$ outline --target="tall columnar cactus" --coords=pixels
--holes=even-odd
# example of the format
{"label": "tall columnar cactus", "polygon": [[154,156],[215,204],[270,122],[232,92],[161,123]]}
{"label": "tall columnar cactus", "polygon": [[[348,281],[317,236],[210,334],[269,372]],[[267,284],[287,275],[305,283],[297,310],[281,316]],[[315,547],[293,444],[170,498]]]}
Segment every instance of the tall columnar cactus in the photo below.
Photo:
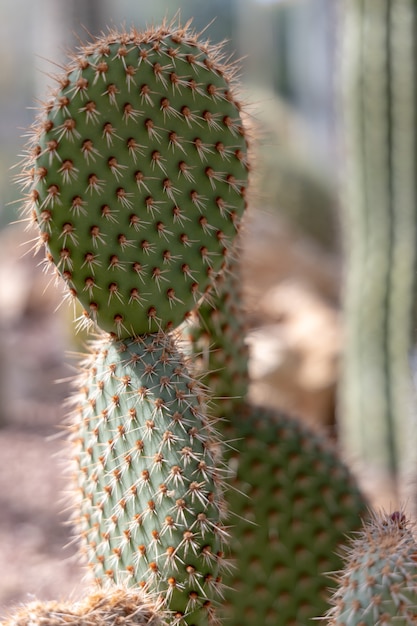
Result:
{"label": "tall columnar cactus", "polygon": [[342,105],[347,156],[342,193],[345,216],[346,286],[343,304],[346,324],[345,348],[340,389],[340,436],[345,454],[384,477],[401,478],[408,455],[411,430],[409,420],[412,399],[409,360],[414,323],[413,314],[415,295],[416,257],[416,212],[417,204],[415,174],[417,161],[416,120],[416,28],[417,6],[414,0],[346,0],[342,23],[342,85],[344,90]]}
{"label": "tall columnar cactus", "polygon": [[206,407],[204,388],[187,368],[175,330],[207,298],[225,267],[245,207],[248,172],[247,139],[235,90],[235,68],[223,63],[220,49],[203,42],[187,28],[167,24],[144,32],[111,32],[74,54],[34,127],[25,176],[29,189],[27,208],[38,227],[47,257],[67,283],[69,298],[76,298],[85,306],[80,325],[92,323],[107,333],[87,358],[78,385],[72,431],[75,450],[78,505],[75,517],[84,552],[97,580],[139,584],[156,597],[175,623],[213,623],[216,603],[222,594],[221,570],[226,566],[223,485],[222,442]]}
{"label": "tall columnar cactus", "polygon": [[84,318],[120,338],[177,326],[210,290],[213,279],[221,269],[243,212],[247,182],[247,151],[239,104],[234,95],[234,68],[223,63],[220,49],[199,41],[188,29],[163,27],[144,32],[109,33],[76,54],[62,75],[57,78],[58,86],[35,124],[26,177],[30,185],[28,208],[38,225],[50,259],[56,266],[69,287],[69,294],[79,299],[84,307]]}
{"label": "tall columnar cactus", "polygon": [[390,515],[378,516],[365,524],[362,531],[351,543],[345,556],[345,568],[336,576],[340,586],[332,598],[334,606],[327,614],[329,626],[382,626],[386,624],[400,624],[409,625],[417,623],[417,545],[414,538],[411,525],[400,511]]}
{"label": "tall columnar cactus", "polygon": [[217,426],[231,446],[224,452],[230,473],[225,496],[230,513],[231,543],[236,568],[224,574],[225,598],[221,614],[230,625],[250,626],[254,620],[266,625],[283,626],[306,623],[324,612],[329,598],[328,591],[332,580],[324,574],[341,568],[342,562],[337,552],[347,533],[360,527],[361,518],[367,514],[365,501],[348,470],[338,457],[335,449],[321,436],[315,434],[295,419],[277,412],[252,405],[248,399],[248,371],[247,327],[239,265],[235,260],[217,283],[211,306],[203,304],[198,311],[199,321],[189,332],[194,353],[193,366],[204,375],[203,380],[213,393],[213,408],[215,415],[222,418]]}

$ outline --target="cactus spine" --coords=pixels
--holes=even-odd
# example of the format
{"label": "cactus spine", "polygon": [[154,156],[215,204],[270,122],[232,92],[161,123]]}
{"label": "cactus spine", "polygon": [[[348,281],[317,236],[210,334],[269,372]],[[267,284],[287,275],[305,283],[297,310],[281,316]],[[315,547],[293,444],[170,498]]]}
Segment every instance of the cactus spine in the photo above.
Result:
{"label": "cactus spine", "polygon": [[327,615],[329,626],[381,626],[385,624],[415,624],[417,616],[417,603],[416,564],[417,548],[410,524],[402,513],[396,512],[389,516],[376,516],[365,525],[361,533],[352,541],[345,557],[345,567],[337,576],[339,587],[332,599],[334,606]]}
{"label": "cactus spine", "polygon": [[345,5],[342,41],[345,132],[347,147],[347,167],[344,194],[346,254],[346,282],[344,300],[346,327],[345,351],[340,390],[339,422],[341,443],[347,455],[375,472],[398,481],[403,473],[408,454],[411,426],[409,422],[411,399],[409,355],[411,345],[415,291],[416,242],[416,187],[415,183],[416,155],[416,5],[413,0],[348,0]]}

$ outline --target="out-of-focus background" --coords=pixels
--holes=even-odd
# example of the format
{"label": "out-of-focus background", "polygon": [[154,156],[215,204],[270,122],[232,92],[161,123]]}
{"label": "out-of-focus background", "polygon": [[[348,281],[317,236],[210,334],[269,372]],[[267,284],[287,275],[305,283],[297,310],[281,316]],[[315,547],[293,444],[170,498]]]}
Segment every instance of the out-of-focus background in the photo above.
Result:
{"label": "out-of-focus background", "polygon": [[66,307],[59,307],[60,295],[42,270],[42,255],[35,259],[19,211],[21,191],[14,182],[25,143],[25,131],[33,121],[38,104],[66,56],[66,51],[107,28],[133,25],[139,28],[179,13],[182,23],[192,17],[194,26],[214,42],[227,40],[226,49],[240,64],[245,97],[258,130],[257,187],[244,237],[244,282],[250,325],[252,397],[262,403],[284,409],[333,434],[336,385],[341,339],[339,296],[342,258],[338,188],[340,149],[337,110],[337,37],[338,3],[331,0],[123,0],[6,0],[0,3],[0,47],[2,60],[0,75],[0,565],[0,609],[31,598],[56,598],[75,594],[81,587],[81,573],[67,520],[65,493],[67,479],[60,462],[64,445],[62,426],[67,415],[64,403],[77,359],[70,355],[80,349]]}

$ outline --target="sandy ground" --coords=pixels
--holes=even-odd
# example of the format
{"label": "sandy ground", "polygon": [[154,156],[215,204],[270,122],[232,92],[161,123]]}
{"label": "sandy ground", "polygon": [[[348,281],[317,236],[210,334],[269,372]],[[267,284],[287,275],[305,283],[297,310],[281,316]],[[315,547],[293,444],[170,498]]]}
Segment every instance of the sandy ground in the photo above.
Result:
{"label": "sandy ground", "polygon": [[38,266],[39,259],[34,259],[32,255],[22,256],[21,242],[28,236],[17,227],[4,232],[0,240],[0,395],[2,399],[0,406],[0,616],[12,605],[32,599],[57,599],[76,594],[84,574],[76,558],[76,548],[72,542],[72,531],[68,524],[68,499],[65,495],[69,482],[64,470],[63,453],[66,448],[63,427],[65,415],[64,401],[69,392],[69,382],[55,383],[71,376],[73,364],[65,355],[69,344],[60,313],[54,313],[58,300],[57,292],[52,288],[45,290],[48,279]]}
{"label": "sandy ground", "polygon": [[71,529],[65,524],[66,520],[62,498],[65,487],[62,472],[56,453],[61,444],[49,437],[53,429],[45,427],[30,428],[22,424],[5,428],[0,431],[1,464],[0,483],[0,612],[14,604],[35,598],[42,599],[64,598],[76,593],[82,577],[82,570],[74,556],[76,547],[69,545],[71,538]]}

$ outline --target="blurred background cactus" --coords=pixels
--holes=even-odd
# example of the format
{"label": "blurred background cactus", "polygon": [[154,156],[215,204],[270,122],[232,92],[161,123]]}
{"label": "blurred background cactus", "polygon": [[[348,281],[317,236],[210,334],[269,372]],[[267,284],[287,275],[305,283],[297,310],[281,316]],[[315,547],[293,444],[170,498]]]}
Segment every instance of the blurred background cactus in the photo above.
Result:
{"label": "blurred background cactus", "polygon": [[416,225],[417,203],[415,180],[417,159],[416,123],[416,32],[417,4],[411,0],[351,1],[345,3],[341,32],[341,84],[343,88],[341,103],[344,118],[343,133],[346,150],[345,168],[342,172],[342,187],[346,275],[343,303],[345,329],[338,421],[340,440],[343,451],[368,473],[374,473],[385,486],[391,481],[395,495],[405,498],[404,479],[415,472],[415,405],[410,363],[415,332]]}

